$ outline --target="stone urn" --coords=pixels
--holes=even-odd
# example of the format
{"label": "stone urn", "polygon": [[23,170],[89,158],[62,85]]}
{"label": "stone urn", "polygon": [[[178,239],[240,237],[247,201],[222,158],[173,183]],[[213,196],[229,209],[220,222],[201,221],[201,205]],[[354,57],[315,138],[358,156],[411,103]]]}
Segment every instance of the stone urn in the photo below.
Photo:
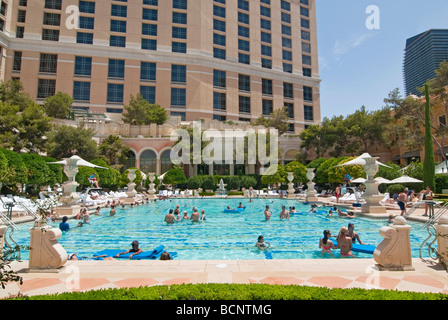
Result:
{"label": "stone urn", "polygon": [[383,196],[379,194],[378,187],[379,184],[374,178],[379,169],[377,162],[378,157],[369,157],[364,159],[366,163],[364,166],[364,172],[366,173],[367,179],[365,183],[366,188],[362,198],[366,201],[361,207],[362,213],[373,213],[380,214],[378,213],[386,214],[387,210],[385,206],[380,205],[380,201],[382,200]]}
{"label": "stone urn", "polygon": [[41,271],[50,272],[56,272],[67,262],[68,258],[67,252],[57,240],[62,236],[62,231],[58,228],[54,228],[46,224],[47,223],[43,220],[39,218],[35,220],[34,225],[30,230],[30,242],[29,265],[29,269],[37,272]]}
{"label": "stone urn", "polygon": [[130,182],[127,184],[128,188],[127,193],[128,197],[134,197],[136,193],[135,189],[136,183],[135,185],[134,181],[136,177],[136,169],[128,169],[128,178]]}
{"label": "stone urn", "polygon": [[293,184],[294,177],[293,172],[287,172],[288,176],[287,175],[287,180],[289,181],[288,185],[287,196],[289,198],[293,198],[295,197],[294,182]]}
{"label": "stone urn", "polygon": [[318,201],[316,189],[315,191],[315,184],[313,181],[315,174],[314,172],[315,168],[307,168],[307,171],[306,176],[308,179],[306,197],[306,201],[310,202],[317,201]]}
{"label": "stone urn", "polygon": [[147,174],[150,182],[149,185],[148,194],[149,194],[148,198],[151,199],[152,199],[156,198],[155,193],[156,192],[155,187],[154,181],[155,179],[155,173],[151,172]]}

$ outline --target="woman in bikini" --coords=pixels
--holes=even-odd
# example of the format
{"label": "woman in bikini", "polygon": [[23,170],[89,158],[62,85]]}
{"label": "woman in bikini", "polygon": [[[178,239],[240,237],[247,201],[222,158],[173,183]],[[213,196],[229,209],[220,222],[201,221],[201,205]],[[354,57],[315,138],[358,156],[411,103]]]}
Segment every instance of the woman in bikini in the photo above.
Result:
{"label": "woman in bikini", "polygon": [[353,256],[353,253],[351,252],[352,246],[353,243],[351,238],[348,235],[348,228],[346,227],[342,227],[338,235],[337,240],[337,244],[338,242],[337,248],[340,248],[340,252],[341,256],[349,256],[349,257]]}
{"label": "woman in bikini", "polygon": [[334,244],[330,239],[329,241],[329,237],[331,237],[331,232],[328,230],[324,230],[323,232],[324,236],[325,237],[321,238],[319,244],[319,248],[322,248],[322,252],[325,253],[331,253],[331,249],[337,249]]}

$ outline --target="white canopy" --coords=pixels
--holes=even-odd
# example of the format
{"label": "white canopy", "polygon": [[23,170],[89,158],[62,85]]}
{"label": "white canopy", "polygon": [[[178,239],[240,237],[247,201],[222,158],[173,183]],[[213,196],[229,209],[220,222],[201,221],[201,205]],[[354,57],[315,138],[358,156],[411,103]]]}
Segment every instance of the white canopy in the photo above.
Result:
{"label": "white canopy", "polygon": [[[385,183],[391,183],[391,181],[387,179],[380,177],[378,177],[374,179],[376,182],[380,184]],[[350,182],[353,183],[364,183],[368,180],[364,178],[358,178]]]}
{"label": "white canopy", "polygon": [[[75,162],[77,166],[83,166],[95,168],[109,169],[104,167],[98,166],[87,161],[83,159],[78,156],[75,155],[69,158],[69,160],[77,161]],[[60,161],[54,162],[50,162],[47,164],[57,164],[68,165],[68,163],[67,159],[65,159]]]}
{"label": "white canopy", "polygon": [[[337,165],[336,167],[352,165],[359,165],[364,166],[366,163],[365,158],[369,158],[372,156],[368,153],[365,153],[360,156],[352,160],[342,164]],[[376,164],[379,165],[387,167],[390,167],[378,161],[376,161]]]}
{"label": "white canopy", "polygon": [[423,183],[424,181],[413,178],[406,175],[404,175],[391,181],[391,183]]}

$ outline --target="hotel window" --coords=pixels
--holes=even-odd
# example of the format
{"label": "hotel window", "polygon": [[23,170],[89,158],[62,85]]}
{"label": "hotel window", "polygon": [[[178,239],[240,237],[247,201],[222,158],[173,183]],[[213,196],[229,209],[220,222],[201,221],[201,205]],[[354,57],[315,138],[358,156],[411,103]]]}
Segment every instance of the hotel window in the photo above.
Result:
{"label": "hotel window", "polygon": [[184,88],[171,88],[171,106],[176,107],[185,107],[186,105],[186,89]]}
{"label": "hotel window", "polygon": [[222,46],[226,46],[226,36],[221,34],[214,33],[213,36],[213,44]]}
{"label": "hotel window", "polygon": [[261,18],[260,23],[262,29],[271,30],[271,22],[268,20],[262,19]]}
{"label": "hotel window", "polygon": [[24,27],[22,26],[17,26],[16,29],[16,38],[23,38],[24,36]]}
{"label": "hotel window", "polygon": [[311,45],[308,43],[306,43],[302,42],[302,52],[309,53],[311,53]]}
{"label": "hotel window", "polygon": [[288,63],[283,63],[283,71],[288,73],[292,73],[293,69],[292,64]]}
{"label": "hotel window", "polygon": [[249,52],[250,50],[250,46],[249,41],[244,40],[240,39],[238,39],[238,49],[240,50]]}
{"label": "hotel window", "polygon": [[302,70],[303,76],[310,77],[312,77],[312,69],[308,68],[303,68]]}
{"label": "hotel window", "polygon": [[311,65],[311,56],[306,55],[302,55],[302,64],[307,65]]}
{"label": "hotel window", "polygon": [[40,58],[39,73],[51,73],[55,74],[57,71],[57,65],[58,55],[41,53]]}
{"label": "hotel window", "polygon": [[88,44],[93,44],[93,33],[91,33],[77,32],[77,43]]}
{"label": "hotel window", "polygon": [[270,33],[267,33],[262,31],[261,34],[261,40],[262,42],[271,43],[271,38],[272,38]]}
{"label": "hotel window", "polygon": [[55,95],[56,81],[57,80],[51,79],[38,79],[38,89],[37,98],[42,99]]}
{"label": "hotel window", "polygon": [[260,6],[260,15],[263,16],[270,18],[271,16],[271,12],[270,8],[262,6]]}
{"label": "hotel window", "polygon": [[149,39],[143,38],[142,40],[141,47],[142,49],[147,50],[157,50],[157,40],[153,39]]}
{"label": "hotel window", "polygon": [[291,36],[291,27],[286,25],[282,25],[281,27],[282,31],[283,36],[284,35]]}
{"label": "hotel window", "polygon": [[90,90],[91,86],[90,82],[88,82],[74,81],[73,94],[73,99],[76,101],[82,101],[86,102],[90,101]]}
{"label": "hotel window", "polygon": [[313,106],[309,106],[305,105],[304,108],[304,117],[305,121],[314,121],[313,108]]}
{"label": "hotel window", "polygon": [[45,0],[45,7],[46,9],[50,9],[61,10],[62,6],[62,0]]}
{"label": "hotel window", "polygon": [[143,0],[143,4],[146,5],[158,6],[158,0]]}
{"label": "hotel window", "polygon": [[187,0],[173,0],[173,8],[187,10]]}
{"label": "hotel window", "polygon": [[17,22],[21,23],[25,23],[26,21],[26,11],[24,10],[18,10],[18,17]]}
{"label": "hotel window", "polygon": [[294,104],[289,102],[285,102],[284,105],[286,107],[286,111],[289,119],[294,119]]}
{"label": "hotel window", "polygon": [[214,2],[221,3],[221,4],[225,4],[227,2],[224,0],[214,0]]}
{"label": "hotel window", "polygon": [[124,6],[112,4],[111,11],[111,15],[115,17],[127,17],[127,6]]}
{"label": "hotel window", "polygon": [[300,13],[302,16],[309,17],[309,9],[304,7],[300,7]]}
{"label": "hotel window", "polygon": [[262,114],[265,115],[271,115],[273,111],[273,101],[271,100],[263,99],[262,102]]}
{"label": "hotel window", "polygon": [[156,24],[149,24],[143,23],[142,26],[142,35],[153,36],[157,36],[157,32],[158,28]]}
{"label": "hotel window", "polygon": [[218,17],[225,18],[226,16],[226,11],[225,7],[221,7],[221,6],[214,5],[213,10],[213,15]]}
{"label": "hotel window", "polygon": [[263,58],[261,59],[262,67],[265,68],[272,69],[272,60]]}
{"label": "hotel window", "polygon": [[95,2],[88,1],[84,1],[80,0],[79,3],[79,11],[82,13],[94,14],[95,12]]}
{"label": "hotel window", "polygon": [[184,112],[170,112],[170,116],[173,117],[180,117],[181,119],[181,121],[186,121],[186,113]]}
{"label": "hotel window", "polygon": [[143,81],[156,81],[156,63],[148,62],[141,62],[140,73],[140,80]]}
{"label": "hotel window", "polygon": [[13,71],[21,71],[22,59],[22,52],[20,51],[16,51],[14,52],[13,65]]}
{"label": "hotel window", "polygon": [[287,48],[292,48],[292,40],[289,38],[282,37],[282,47]]}
{"label": "hotel window", "polygon": [[213,70],[213,83],[214,87],[219,88],[226,88],[226,73],[225,71],[217,70]]}
{"label": "hotel window", "polygon": [[250,32],[249,28],[242,26],[239,25],[238,28],[238,36],[245,37],[245,38],[249,38],[250,36]]}
{"label": "hotel window", "polygon": [[259,2],[264,3],[270,5],[270,0],[262,0]]}
{"label": "hotel window", "polygon": [[267,56],[272,56],[272,50],[270,46],[262,45],[261,46],[261,54]]}
{"label": "hotel window", "polygon": [[283,12],[281,14],[281,21],[287,23],[291,23],[291,18],[290,14]]}
{"label": "hotel window", "polygon": [[182,53],[186,53],[187,51],[187,44],[182,42],[174,42],[173,40],[172,45],[172,52]]}
{"label": "hotel window", "polygon": [[187,24],[187,14],[185,13],[177,12],[173,12],[172,17],[172,22],[178,24]]}
{"label": "hotel window", "polygon": [[127,33],[126,32],[126,21],[120,20],[111,20],[110,29],[110,31],[115,32]]}
{"label": "hotel window", "polygon": [[247,96],[239,96],[239,113],[250,113],[251,111],[251,98]]}
{"label": "hotel window", "polygon": [[213,22],[213,29],[217,31],[225,32],[226,30],[226,25],[225,21],[221,21],[221,20],[214,19]]}
{"label": "hotel window", "polygon": [[248,54],[238,53],[238,62],[241,63],[246,64],[250,64],[250,55]]}
{"label": "hotel window", "polygon": [[142,17],[145,20],[157,21],[158,19],[158,11],[153,9],[151,9],[143,8]]}
{"label": "hotel window", "polygon": [[222,115],[218,115],[214,114],[213,116],[213,120],[222,121],[226,121],[226,116]]}
{"label": "hotel window", "polygon": [[282,0],[281,1],[281,9],[288,11],[290,11],[290,3],[286,1]]}
{"label": "hotel window", "polygon": [[262,79],[262,93],[263,95],[267,95],[272,96],[273,90],[273,84],[272,80],[268,79]]}
{"label": "hotel window", "polygon": [[75,58],[75,67],[74,72],[75,76],[91,76],[92,58],[90,57],[82,57],[78,56],[76,57]]}
{"label": "hotel window", "polygon": [[303,86],[303,99],[306,101],[313,101],[313,91],[312,87]]}
{"label": "hotel window", "polygon": [[226,110],[226,95],[225,93],[215,92],[213,94],[213,108],[216,110]]}
{"label": "hotel window", "polygon": [[123,60],[109,59],[108,74],[108,78],[119,79],[124,79],[125,69],[125,60]]}
{"label": "hotel window", "polygon": [[301,27],[306,29],[310,29],[310,24],[309,20],[305,19],[302,18],[301,21]]}
{"label": "hotel window", "polygon": [[309,0],[300,0],[300,3],[305,5],[309,5]]}
{"label": "hotel window", "polygon": [[172,83],[181,84],[185,84],[186,82],[186,66],[184,65],[172,65],[171,76],[171,81]]}
{"label": "hotel window", "polygon": [[246,92],[250,92],[251,90],[250,80],[250,76],[246,75],[239,74],[238,79],[238,83],[239,91]]}
{"label": "hotel window", "polygon": [[249,11],[249,1],[243,0],[238,0],[238,9],[243,9],[241,10]]}
{"label": "hotel window", "polygon": [[107,94],[107,102],[110,103],[123,103],[124,89],[124,85],[122,84],[108,83]]}
{"label": "hotel window", "polygon": [[126,45],[126,37],[122,36],[111,35],[110,38],[110,46],[113,47],[125,47]]}
{"label": "hotel window", "polygon": [[290,61],[292,61],[292,52],[285,50],[282,51],[282,56],[283,60]]}
{"label": "hotel window", "polygon": [[246,24],[249,24],[249,15],[241,12],[238,12],[238,22]]}
{"label": "hotel window", "polygon": [[92,17],[88,17],[80,16],[79,19],[79,28],[84,29],[89,29],[93,30],[94,28],[94,18]]}
{"label": "hotel window", "polygon": [[155,102],[156,92],[156,88],[153,86],[140,86],[140,93],[145,100],[152,104],[156,103]]}
{"label": "hotel window", "polygon": [[43,24],[45,25],[54,26],[60,26],[61,16],[60,14],[44,12]]}
{"label": "hotel window", "polygon": [[213,53],[214,58],[222,59],[225,60],[226,58],[226,50],[218,48],[213,48],[214,55]]}
{"label": "hotel window", "polygon": [[284,98],[293,99],[294,97],[293,88],[293,84],[291,83],[286,83],[286,81],[283,85],[283,88]]}
{"label": "hotel window", "polygon": [[172,30],[172,38],[179,39],[187,39],[187,29],[182,27],[173,27]]}
{"label": "hotel window", "polygon": [[19,6],[25,6],[26,8],[27,4],[27,0],[20,0],[19,2]]}
{"label": "hotel window", "polygon": [[302,30],[301,33],[301,38],[304,40],[310,41],[310,33],[306,31]]}

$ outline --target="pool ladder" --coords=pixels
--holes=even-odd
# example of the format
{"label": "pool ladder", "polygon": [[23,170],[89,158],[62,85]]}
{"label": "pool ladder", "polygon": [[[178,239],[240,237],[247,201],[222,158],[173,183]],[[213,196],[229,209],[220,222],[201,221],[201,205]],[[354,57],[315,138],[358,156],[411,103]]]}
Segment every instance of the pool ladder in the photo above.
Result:
{"label": "pool ladder", "polygon": [[[420,256],[421,260],[423,257],[422,253],[423,253],[424,246],[427,245],[428,254],[433,260],[437,260],[438,258],[434,253],[434,251],[438,249],[433,248],[434,243],[437,241],[437,233],[434,225],[438,220],[441,216],[448,212],[448,202],[447,202],[435,213],[426,221],[423,227],[426,228],[427,232],[428,232],[428,236],[423,242],[420,248]],[[435,238],[430,242],[429,242],[431,238]]]}

